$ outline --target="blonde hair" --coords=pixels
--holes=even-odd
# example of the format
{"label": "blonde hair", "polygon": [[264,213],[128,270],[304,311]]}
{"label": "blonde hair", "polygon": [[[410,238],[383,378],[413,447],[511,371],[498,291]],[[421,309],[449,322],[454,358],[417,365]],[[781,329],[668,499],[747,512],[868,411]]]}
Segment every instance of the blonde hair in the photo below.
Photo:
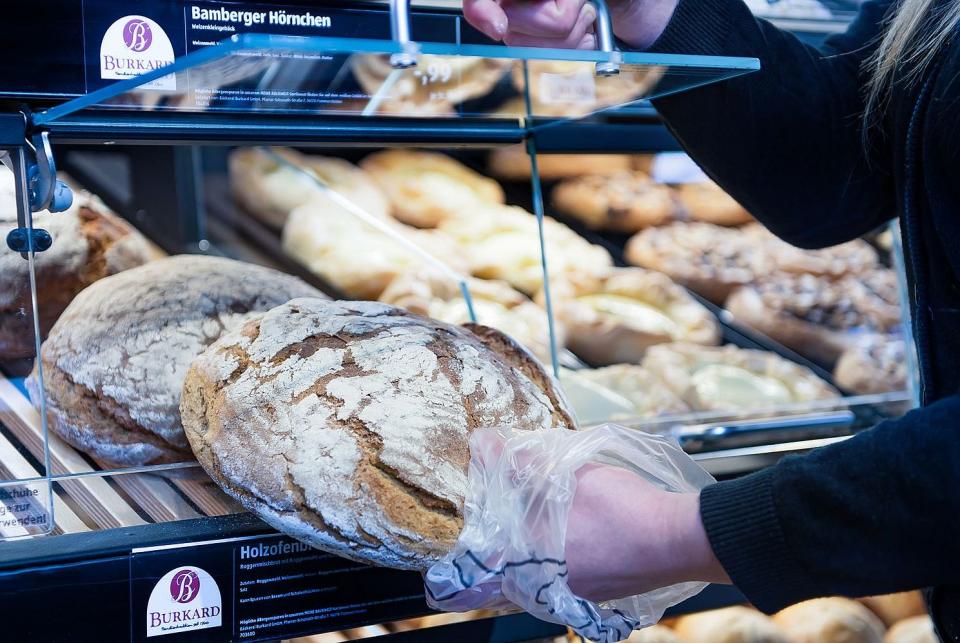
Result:
{"label": "blonde hair", "polygon": [[938,0],[902,0],[900,7],[890,17],[876,52],[865,62],[868,75],[866,115],[869,116],[882,109],[889,97],[893,87],[895,75],[906,83],[915,81],[923,70],[932,62],[938,51],[948,43],[954,31],[960,24],[960,1],[954,0],[942,7],[934,8]]}

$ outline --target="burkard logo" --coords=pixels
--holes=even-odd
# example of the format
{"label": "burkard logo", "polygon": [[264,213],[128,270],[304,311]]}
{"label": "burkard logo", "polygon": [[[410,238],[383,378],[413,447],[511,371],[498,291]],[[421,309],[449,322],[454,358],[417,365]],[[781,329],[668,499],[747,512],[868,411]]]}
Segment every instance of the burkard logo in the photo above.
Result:
{"label": "burkard logo", "polygon": [[[105,79],[125,79],[134,77],[168,65],[174,62],[174,52],[171,42],[163,29],[158,23],[147,17],[138,15],[130,15],[121,18],[112,23],[103,36],[100,49],[100,78]],[[176,90],[176,77],[172,74],[155,80],[143,86],[151,89]]]}
{"label": "burkard logo", "polygon": [[153,39],[151,27],[145,20],[138,18],[133,18],[124,25],[123,34],[124,44],[131,50],[135,52],[143,52],[150,48]]}
{"label": "burkard logo", "polygon": [[155,585],[148,600],[146,625],[147,629],[147,637],[218,627],[222,625],[222,602],[219,588],[215,580],[209,573],[198,567],[179,567],[165,574]]}

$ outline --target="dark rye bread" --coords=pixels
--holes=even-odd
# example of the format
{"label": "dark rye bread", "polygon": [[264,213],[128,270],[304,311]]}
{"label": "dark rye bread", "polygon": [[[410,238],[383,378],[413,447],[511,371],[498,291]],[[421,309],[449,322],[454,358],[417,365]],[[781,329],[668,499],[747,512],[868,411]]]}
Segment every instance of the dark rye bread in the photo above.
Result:
{"label": "dark rye bread", "polygon": [[[107,467],[118,467],[157,464],[191,460],[192,455],[181,425],[178,406],[183,379],[191,360],[221,335],[257,315],[294,297],[323,295],[298,279],[267,268],[221,258],[183,255],[159,260],[98,281],[79,294],[53,327],[41,350],[50,429]],[[36,370],[28,383],[37,401]]]}
{"label": "dark rye bread", "polygon": [[184,428],[199,462],[222,488],[274,527],[312,545],[351,559],[398,568],[424,570],[451,548],[461,530],[469,460],[469,436],[476,428],[503,426],[523,429],[572,428],[571,418],[551,380],[528,354],[493,329],[478,328],[480,334],[373,302],[331,302],[303,298],[281,306],[223,336],[194,361],[184,383],[181,406]]}
{"label": "dark rye bread", "polygon": [[[34,255],[41,337],[45,336],[62,312],[79,292],[99,279],[143,264],[162,255],[144,237],[125,221],[109,212],[93,198],[79,194],[78,205],[63,213],[41,213],[34,216],[34,226],[48,231],[55,241],[49,250]],[[0,255],[0,361],[35,357],[35,346],[28,263],[19,254],[5,249]],[[0,221],[0,234],[3,238],[17,225],[14,221]]]}

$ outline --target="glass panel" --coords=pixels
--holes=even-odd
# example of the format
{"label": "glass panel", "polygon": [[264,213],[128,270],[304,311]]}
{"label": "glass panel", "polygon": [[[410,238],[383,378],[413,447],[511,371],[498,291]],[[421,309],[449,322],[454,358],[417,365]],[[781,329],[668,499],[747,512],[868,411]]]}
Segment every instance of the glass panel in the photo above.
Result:
{"label": "glass panel", "polygon": [[[145,111],[294,113],[452,118],[473,117],[516,119],[529,116],[575,118],[610,107],[667,94],[755,71],[760,65],[756,59],[522,48],[496,46],[419,43],[416,66],[406,69],[393,69],[390,57],[401,52],[396,42],[357,39],[292,37],[245,34],[180,58],[174,64],[115,84],[36,115],[36,122],[42,125],[86,107],[112,107]],[[618,75],[597,76],[597,64],[618,66]]]}

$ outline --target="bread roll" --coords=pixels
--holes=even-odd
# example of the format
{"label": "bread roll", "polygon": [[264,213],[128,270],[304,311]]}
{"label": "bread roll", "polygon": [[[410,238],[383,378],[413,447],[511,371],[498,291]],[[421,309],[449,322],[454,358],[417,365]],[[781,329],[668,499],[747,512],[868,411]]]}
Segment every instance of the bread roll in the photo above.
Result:
{"label": "bread roll", "polygon": [[471,431],[476,427],[508,426],[521,429],[570,428],[573,423],[550,377],[517,345],[493,329],[477,328],[482,335],[373,302],[330,302],[302,298],[276,308],[224,336],[194,361],[185,380],[181,405],[184,426],[197,458],[213,479],[242,504],[276,528],[317,547],[351,559],[404,569],[424,570],[451,548],[461,529]]}
{"label": "bread roll", "polygon": [[889,627],[897,622],[908,618],[927,614],[926,606],[920,591],[910,591],[899,593],[861,598],[860,601],[872,611]]}
{"label": "bread roll", "polygon": [[658,376],[638,365],[630,364],[618,364],[602,368],[577,370],[575,376],[614,392],[629,401],[634,406],[635,418],[649,418],[664,415],[684,414],[691,411],[690,407],[664,382]]}
{"label": "bread roll", "polygon": [[666,627],[657,625],[634,631],[626,641],[629,643],[682,643],[681,641],[672,630]]}
{"label": "bread roll", "polygon": [[[556,180],[565,178],[578,177],[589,174],[603,175],[628,171],[632,169],[631,156],[622,154],[537,154],[538,173],[542,180]],[[514,181],[529,180],[531,176],[531,161],[523,144],[494,149],[489,155],[488,168],[491,175],[503,179]]]}
{"label": "bread roll", "polygon": [[675,627],[675,633],[683,643],[792,643],[770,618],[754,609],[741,606],[727,608],[688,615],[679,619]]}
{"label": "bread roll", "polygon": [[[634,268],[610,269],[596,274],[569,272],[553,286],[554,314],[569,331],[568,345],[577,355],[591,364],[599,366],[620,363],[640,362],[649,347],[656,344],[677,341],[709,345],[718,344],[720,337],[719,325],[713,314],[682,288],[660,273]],[[543,305],[545,297],[540,293],[537,300]]]}
{"label": "bread roll", "polygon": [[903,338],[896,336],[875,336],[856,343],[843,352],[837,362],[834,372],[834,379],[839,387],[858,395],[867,395],[906,390],[909,384],[909,363],[907,359],[907,344]]}
{"label": "bread roll", "polygon": [[[98,199],[82,192],[76,192],[74,205],[67,211],[60,213],[36,213],[33,217],[34,227],[47,230],[53,238],[53,244],[48,250],[35,254],[35,269],[41,338],[45,336],[72,299],[82,290],[99,279],[145,263],[162,255],[140,233],[122,219],[110,212]],[[28,262],[18,254],[5,247],[0,251],[0,361],[35,357],[36,352]],[[0,238],[5,239],[8,233],[17,227],[12,173],[0,165]]]}
{"label": "bread roll", "polygon": [[403,223],[422,228],[434,228],[449,219],[460,216],[465,209],[480,203],[501,204],[505,199],[503,191],[497,182],[477,173],[450,157],[441,153],[399,149],[391,149],[369,155],[360,164],[383,189],[389,197],[394,217]]}
{"label": "bread roll", "polygon": [[454,241],[440,231],[413,229],[391,220],[386,222],[386,232],[352,216],[346,216],[335,208],[331,209],[318,202],[312,202],[297,208],[290,215],[282,233],[282,241],[285,252],[346,297],[365,300],[376,300],[394,279],[405,274],[441,271],[413,248],[419,249],[454,272],[468,274],[470,266],[464,259]]}
{"label": "bread roll", "polygon": [[785,631],[791,643],[882,643],[885,629],[882,622],[868,609],[856,601],[844,598],[834,597],[810,600],[791,606],[774,615],[773,621]]}
{"label": "bread roll", "polygon": [[894,624],[887,633],[884,639],[884,643],[939,643],[940,639],[935,633],[932,620],[928,614],[905,619]]}
{"label": "bread roll", "polygon": [[[477,322],[500,330],[528,349],[545,364],[550,362],[550,341],[546,311],[502,281],[470,279],[467,281]],[[384,303],[400,307],[415,313],[453,324],[462,324],[470,321],[469,312],[459,283],[434,273],[423,273],[406,275],[396,278],[378,298]],[[561,323],[555,321],[555,331],[558,337],[558,346],[563,347],[565,340],[565,332]]]}
{"label": "bread roll", "polygon": [[650,226],[663,225],[675,216],[677,207],[669,187],[656,183],[646,173],[635,171],[624,171],[615,173],[592,174],[566,180],[557,185],[552,192],[552,202],[557,210],[580,221],[590,229],[631,234]]}
{"label": "bread roll", "polygon": [[[50,429],[107,467],[135,466],[192,460],[192,455],[181,425],[178,407],[182,383],[191,360],[222,334],[260,313],[295,297],[323,295],[298,279],[266,268],[221,258],[185,255],[161,259],[101,280],[81,292],[60,318],[41,349]],[[35,400],[38,383],[32,379]]]}
{"label": "bread roll", "polygon": [[[755,283],[738,288],[730,294],[724,306],[737,321],[753,328],[790,348],[823,364],[833,365],[844,352],[857,346],[874,343],[882,336],[893,332],[901,323],[897,277],[892,269],[878,268],[864,273],[846,275],[840,278],[781,272],[763,277]],[[869,384],[850,380],[849,390],[869,388]],[[879,363],[883,356],[878,346],[875,358]]]}
{"label": "bread roll", "polygon": [[[520,208],[509,206],[478,206],[465,212],[463,217],[448,220],[439,229],[448,234],[460,245],[470,265],[473,275],[481,278],[503,280],[527,295],[533,296],[543,287],[543,274],[537,218]],[[606,250],[585,240],[566,226],[548,217],[544,217],[544,234],[551,277],[562,279],[567,275],[600,272],[612,266],[612,258]]]}
{"label": "bread roll", "polygon": [[389,215],[389,205],[386,197],[380,189],[362,170],[345,160],[338,158],[303,154],[288,148],[272,148],[270,154],[260,148],[239,148],[229,156],[230,186],[235,199],[250,213],[274,228],[281,228],[292,210],[306,203],[316,202],[318,208],[337,212],[346,217],[354,216],[319,186],[317,179],[365,212],[381,219]]}
{"label": "bread roll", "polygon": [[710,181],[699,183],[690,183],[677,186],[676,195],[686,215],[692,220],[726,226],[739,226],[753,221],[753,217],[742,206],[715,183]]}
{"label": "bread roll", "polygon": [[667,384],[677,395],[693,409],[699,411],[731,411],[755,409],[837,398],[839,393],[808,369],[768,352],[738,348],[732,345],[712,347],[676,343],[653,346],[649,349],[642,366]]}
{"label": "bread roll", "polygon": [[742,231],[750,244],[762,248],[774,261],[778,270],[790,273],[797,273],[838,277],[849,274],[859,274],[878,268],[879,258],[876,250],[863,240],[858,239],[827,248],[812,250],[799,248],[781,240],[759,223],[743,226]]}

